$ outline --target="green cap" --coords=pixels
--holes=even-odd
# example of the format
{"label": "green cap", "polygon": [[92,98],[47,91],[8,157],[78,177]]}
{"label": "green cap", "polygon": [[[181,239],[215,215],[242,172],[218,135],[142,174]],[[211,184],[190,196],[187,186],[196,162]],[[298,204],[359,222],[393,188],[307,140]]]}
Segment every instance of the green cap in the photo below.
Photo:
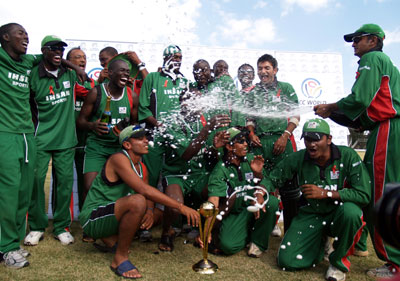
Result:
{"label": "green cap", "polygon": [[175,45],[170,45],[164,49],[163,53],[163,57],[164,59],[171,56],[172,55],[174,55],[176,53],[180,53],[182,52],[179,46]]}
{"label": "green cap", "polygon": [[41,43],[41,47],[48,46],[57,45],[68,46],[67,43],[63,42],[61,38],[57,36],[53,35],[49,35],[44,37]]}
{"label": "green cap", "polygon": [[303,134],[302,132],[301,138],[306,137],[316,140],[318,140],[322,139],[323,135],[330,135],[330,128],[328,124],[325,120],[314,118],[316,119],[311,119],[306,122],[303,127]]}
{"label": "green cap", "polygon": [[379,26],[375,24],[365,24],[363,25],[353,33],[345,35],[344,36],[344,40],[347,42],[352,42],[354,37],[360,36],[363,35],[374,35],[382,39],[385,39],[385,34],[382,28]]}
{"label": "green cap", "polygon": [[128,140],[130,138],[139,138],[145,136],[146,132],[145,133],[145,129],[138,125],[134,126],[135,125],[130,125],[121,131],[119,135],[119,143],[122,145],[123,142]]}
{"label": "green cap", "polygon": [[229,133],[229,141],[231,142],[240,137],[247,137],[249,132],[248,131],[246,128],[238,126],[239,127],[232,127],[228,129],[227,128],[227,133]]}

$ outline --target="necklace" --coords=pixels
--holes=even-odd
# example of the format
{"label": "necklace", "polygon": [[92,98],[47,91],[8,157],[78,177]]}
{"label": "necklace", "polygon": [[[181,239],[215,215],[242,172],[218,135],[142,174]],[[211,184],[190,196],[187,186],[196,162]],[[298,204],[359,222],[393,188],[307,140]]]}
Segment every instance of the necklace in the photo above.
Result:
{"label": "necklace", "polygon": [[136,174],[137,174],[141,179],[143,174],[142,172],[142,168],[140,164],[141,163],[137,163],[139,164],[139,167],[140,173],[138,173],[137,169],[136,169],[134,164],[131,159],[129,155],[126,151],[125,149],[123,150],[122,150],[125,155],[127,156],[130,161],[132,167]]}

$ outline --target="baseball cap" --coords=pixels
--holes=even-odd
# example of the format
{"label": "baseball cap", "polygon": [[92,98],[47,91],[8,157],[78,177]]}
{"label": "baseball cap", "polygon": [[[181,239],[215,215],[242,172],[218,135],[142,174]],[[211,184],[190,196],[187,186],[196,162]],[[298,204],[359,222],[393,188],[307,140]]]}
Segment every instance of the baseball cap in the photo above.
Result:
{"label": "baseball cap", "polygon": [[314,140],[318,140],[322,139],[323,135],[330,135],[330,128],[328,124],[325,120],[315,118],[317,119],[311,119],[306,122],[303,127],[303,134],[302,132],[301,138],[306,137],[310,138]]}
{"label": "baseball cap", "polygon": [[63,42],[61,38],[57,36],[53,35],[48,35],[44,37],[41,43],[41,47],[48,46],[57,45],[68,46],[67,43]]}
{"label": "baseball cap", "polygon": [[146,135],[145,129],[138,125],[130,125],[121,131],[119,135],[119,143],[122,145],[123,142],[128,140],[130,138],[139,138],[145,136],[145,133]]}
{"label": "baseball cap", "polygon": [[229,141],[233,141],[238,138],[242,136],[247,137],[248,133],[248,130],[245,128],[242,129],[242,127],[232,127],[226,130],[229,134]]}
{"label": "baseball cap", "polygon": [[363,25],[353,33],[345,35],[344,36],[344,40],[347,42],[352,42],[354,37],[360,36],[363,35],[374,35],[382,39],[385,39],[385,34],[382,28],[379,26],[375,24],[365,24]]}
{"label": "baseball cap", "polygon": [[179,46],[175,45],[170,45],[164,49],[163,53],[163,57],[164,59],[176,53],[182,53],[182,52]]}

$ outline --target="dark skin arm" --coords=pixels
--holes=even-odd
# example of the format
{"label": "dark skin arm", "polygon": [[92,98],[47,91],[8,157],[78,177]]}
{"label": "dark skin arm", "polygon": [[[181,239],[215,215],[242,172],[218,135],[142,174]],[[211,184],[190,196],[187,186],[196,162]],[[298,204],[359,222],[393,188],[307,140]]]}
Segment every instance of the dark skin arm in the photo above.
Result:
{"label": "dark skin arm", "polygon": [[[250,166],[253,172],[254,176],[261,180],[263,177],[262,170],[263,172],[264,162],[264,158],[260,155],[256,155],[252,161],[251,160]],[[255,192],[255,193],[254,197],[258,200],[257,201],[261,206],[264,202],[264,192],[260,190],[261,191]],[[258,219],[260,216],[260,211],[258,211],[254,213],[255,219]],[[266,208],[265,206],[261,209],[264,213],[266,212]],[[255,202],[252,203],[255,204]]]}
{"label": "dark skin arm", "polygon": [[203,128],[200,132],[196,139],[194,139],[185,151],[182,156],[182,158],[186,161],[190,160],[193,156],[197,155],[197,154],[203,146],[203,145],[209,134],[210,129],[211,131],[221,127],[225,127],[228,126],[231,121],[228,115],[220,114],[222,115],[217,115],[212,117],[209,123],[205,126]]}
{"label": "dark skin arm", "polygon": [[[283,153],[285,151],[288,139],[290,138],[290,134],[286,132],[285,132],[280,136],[282,137],[278,138],[274,144],[274,147],[273,152],[275,155],[279,155]],[[292,134],[296,126],[294,123],[289,122],[287,127],[286,130],[290,132]],[[301,117],[297,116],[298,119],[301,119],[299,118]]]}
{"label": "dark skin arm", "polygon": [[78,77],[78,79],[82,82],[86,81],[90,81],[90,79],[87,75],[85,71],[83,70],[78,66],[74,64],[67,60],[63,59],[62,60],[61,62],[63,66],[73,69],[76,73]]}
{"label": "dark skin arm", "polygon": [[[154,202],[148,199],[146,200],[147,206],[146,212],[141,222],[140,229],[145,229],[147,230],[151,228],[154,222],[154,209],[155,205]],[[145,178],[144,181],[147,185],[148,183],[148,178]]]}
{"label": "dark skin arm", "polygon": [[314,110],[315,114],[321,116],[319,117],[325,118],[329,117],[332,113],[334,111],[340,110],[339,109],[336,103],[331,103],[329,104],[321,104],[314,106]]}
{"label": "dark skin arm", "polygon": [[[318,186],[311,184],[306,184],[301,186],[302,192],[306,199],[324,199],[331,198],[327,196],[328,190],[323,189],[318,187]],[[332,199],[341,200],[340,195],[338,191],[331,191],[332,193]]]}
{"label": "dark skin arm", "polygon": [[132,94],[133,102],[131,111],[130,116],[130,123],[132,124],[136,124],[138,121],[138,113],[139,103],[139,99],[138,95],[134,92],[132,92]]}
{"label": "dark skin arm", "polygon": [[111,156],[108,161],[106,165],[106,177],[111,181],[115,181],[119,179],[123,181],[133,190],[137,193],[141,194],[147,199],[167,206],[173,208],[177,209],[182,215],[186,216],[188,223],[194,226],[198,226],[200,218],[198,212],[169,197],[155,188],[147,184],[132,170],[131,165],[129,160],[124,154],[119,153]]}
{"label": "dark skin arm", "polygon": [[94,122],[90,122],[89,119],[91,115],[97,96],[97,91],[96,87],[92,89],[91,89],[88,94],[82,106],[80,114],[77,120],[77,124],[78,128],[85,130],[91,130],[95,132],[100,135],[105,134],[107,134],[109,130],[107,124],[107,123],[100,122],[100,118]]}

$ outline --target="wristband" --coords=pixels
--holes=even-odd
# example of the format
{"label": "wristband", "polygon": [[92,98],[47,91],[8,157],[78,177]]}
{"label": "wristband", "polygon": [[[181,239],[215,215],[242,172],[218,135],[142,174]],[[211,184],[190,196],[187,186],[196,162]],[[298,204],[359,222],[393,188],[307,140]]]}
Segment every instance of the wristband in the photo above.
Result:
{"label": "wristband", "polygon": [[296,117],[290,117],[288,122],[291,123],[295,124],[296,126],[296,128],[299,124],[299,119]]}
{"label": "wristband", "polygon": [[288,133],[289,134],[289,138],[292,134],[290,131],[286,130],[285,130],[284,133]]}

